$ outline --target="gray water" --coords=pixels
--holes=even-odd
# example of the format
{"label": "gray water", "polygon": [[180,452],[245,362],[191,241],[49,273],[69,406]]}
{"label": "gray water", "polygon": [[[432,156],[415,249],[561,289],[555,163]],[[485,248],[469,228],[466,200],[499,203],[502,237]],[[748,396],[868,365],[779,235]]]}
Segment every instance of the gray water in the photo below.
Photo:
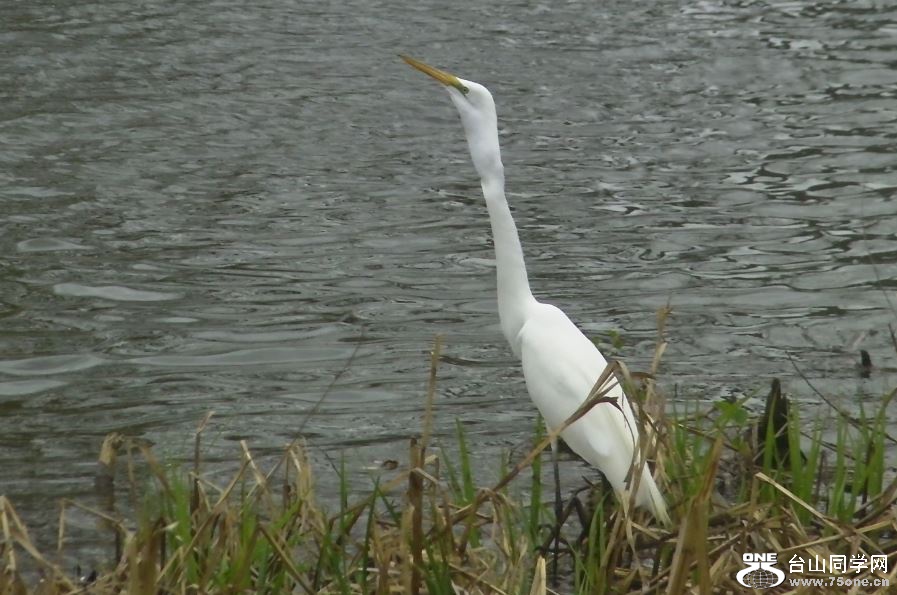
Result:
{"label": "gray water", "polygon": [[[886,2],[615,1],[546,3],[344,2],[58,2],[0,2],[0,222],[0,485],[38,534],[50,535],[57,500],[90,494],[100,442],[112,430],[144,437],[174,456],[188,455],[191,430],[212,409],[211,456],[236,461],[238,438],[270,453],[302,431],[326,475],[327,461],[342,452],[358,472],[406,452],[406,438],[419,427],[432,337],[444,334],[446,356],[439,374],[438,437],[452,433],[455,419],[464,421],[478,455],[489,462],[527,437],[536,415],[498,327],[488,223],[456,113],[440,86],[400,62],[396,53],[408,53],[490,87],[498,103],[509,196],[517,218],[536,294],[561,306],[588,333],[608,345],[617,331],[629,366],[644,369],[653,351],[656,309],[672,303],[662,384],[677,400],[711,402],[722,395],[763,393],[774,375],[800,400],[817,399],[796,370],[839,399],[872,399],[894,385],[888,324],[895,321],[897,206],[894,143],[897,115],[897,10]],[[852,370],[858,348],[868,348],[880,370],[862,382]],[[316,416],[307,415],[337,376]]]}

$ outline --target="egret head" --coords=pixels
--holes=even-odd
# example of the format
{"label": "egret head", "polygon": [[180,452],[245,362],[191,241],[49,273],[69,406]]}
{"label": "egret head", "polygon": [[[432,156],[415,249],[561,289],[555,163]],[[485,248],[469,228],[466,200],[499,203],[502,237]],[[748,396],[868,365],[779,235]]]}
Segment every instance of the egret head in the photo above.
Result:
{"label": "egret head", "polygon": [[497,118],[495,104],[491,94],[483,85],[463,79],[406,56],[401,56],[404,61],[414,68],[423,72],[443,84],[448,92],[461,117],[474,164],[482,176],[487,168],[501,167],[497,130]]}

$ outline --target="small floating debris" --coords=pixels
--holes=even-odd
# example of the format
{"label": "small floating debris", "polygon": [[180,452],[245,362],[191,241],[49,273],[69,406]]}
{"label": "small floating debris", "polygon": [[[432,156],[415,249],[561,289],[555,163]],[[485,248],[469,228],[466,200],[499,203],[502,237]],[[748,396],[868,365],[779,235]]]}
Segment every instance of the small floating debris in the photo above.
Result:
{"label": "small floating debris", "polygon": [[870,377],[873,366],[869,352],[864,349],[860,349],[860,361],[857,365],[857,370],[861,378],[868,378]]}

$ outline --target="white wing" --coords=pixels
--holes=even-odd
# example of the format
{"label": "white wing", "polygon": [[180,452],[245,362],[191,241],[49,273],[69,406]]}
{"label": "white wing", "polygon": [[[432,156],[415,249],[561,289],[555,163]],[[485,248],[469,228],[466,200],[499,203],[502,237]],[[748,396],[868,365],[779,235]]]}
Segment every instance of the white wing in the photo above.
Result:
{"label": "white wing", "polygon": [[[607,364],[606,359],[558,307],[537,302],[528,313],[519,337],[523,370],[528,392],[550,428],[558,428],[583,403]],[[621,388],[616,385],[607,395],[618,399],[619,409],[610,403],[600,403],[562,433],[565,442],[578,454],[601,471],[618,493],[625,489],[625,479],[633,460],[634,445],[638,442],[639,432],[630,406]],[[648,507],[660,521],[668,522],[666,506],[646,465],[635,503]]]}

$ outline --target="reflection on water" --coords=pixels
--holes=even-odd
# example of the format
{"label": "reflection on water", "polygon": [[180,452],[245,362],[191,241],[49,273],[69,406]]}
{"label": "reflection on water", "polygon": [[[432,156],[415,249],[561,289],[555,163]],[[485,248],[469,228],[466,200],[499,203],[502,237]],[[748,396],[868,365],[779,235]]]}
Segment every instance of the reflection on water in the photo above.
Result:
{"label": "reflection on water", "polygon": [[339,6],[249,5],[231,0],[183,5],[120,2],[59,4],[40,1],[5,8],[0,30],[9,54],[0,66],[0,183],[3,208],[0,271],[0,493],[10,494],[40,533],[52,522],[44,513],[60,497],[89,493],[100,440],[107,431],[139,433],[176,451],[206,410],[216,410],[219,433],[211,457],[231,458],[237,437],[269,450],[291,439],[335,376],[340,376],[304,432],[320,454],[347,446],[360,465],[393,454],[419,420],[431,337],[445,333],[448,354],[440,379],[440,431],[463,419],[485,458],[522,441],[535,415],[497,326],[487,221],[454,110],[439,89],[411,73],[394,55],[403,50],[491,86],[499,104],[507,177],[536,292],[564,307],[593,336],[622,332],[624,357],[637,368],[652,354],[656,308],[673,304],[664,380],[683,399],[712,399],[722,393],[764,391],[771,375],[781,376],[799,399],[813,400],[788,357],[819,386],[840,396],[875,395],[891,385],[886,370],[860,382],[851,365],[863,347],[886,369],[894,357],[886,326],[894,321],[896,181],[893,154],[897,83],[897,10],[866,2],[613,2],[521,5],[351,2]]}

